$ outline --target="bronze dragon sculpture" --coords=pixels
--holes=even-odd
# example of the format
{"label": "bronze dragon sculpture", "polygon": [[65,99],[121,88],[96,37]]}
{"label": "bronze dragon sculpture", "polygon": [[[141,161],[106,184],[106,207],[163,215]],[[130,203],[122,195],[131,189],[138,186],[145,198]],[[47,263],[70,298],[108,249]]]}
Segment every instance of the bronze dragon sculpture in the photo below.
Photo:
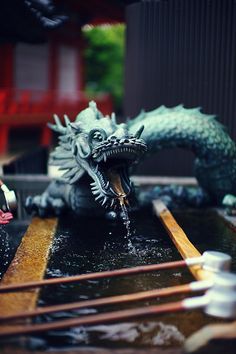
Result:
{"label": "bronze dragon sculpture", "polygon": [[[79,214],[86,214],[104,210],[104,208],[98,208],[99,204],[104,207],[112,209],[121,203],[129,204],[132,199],[134,189],[129,177],[130,170],[146,153],[151,154],[168,147],[180,147],[192,150],[196,156],[195,165],[195,174],[201,188],[200,196],[215,203],[221,203],[224,196],[228,194],[236,194],[236,145],[227,133],[225,129],[217,120],[215,116],[208,115],[201,113],[199,108],[187,109],[180,105],[173,108],[162,106],[150,112],[141,112],[138,117],[130,120],[125,124],[117,124],[114,114],[104,117],[94,102],[90,102],[89,107],[81,112],[72,123],[66,115],[64,126],[56,115],[55,118],[55,125],[49,124],[51,128],[59,134],[59,144],[51,154],[50,163],[59,167],[64,173],[61,178],[53,181],[42,195],[28,198],[26,202],[26,207],[29,212],[35,212],[42,216],[53,213],[58,215],[66,209],[70,209]],[[162,194],[158,188],[143,198],[149,199]],[[195,197],[199,196],[199,192],[194,191]],[[172,188],[173,198],[175,193]],[[187,195],[187,199],[191,197]]]}

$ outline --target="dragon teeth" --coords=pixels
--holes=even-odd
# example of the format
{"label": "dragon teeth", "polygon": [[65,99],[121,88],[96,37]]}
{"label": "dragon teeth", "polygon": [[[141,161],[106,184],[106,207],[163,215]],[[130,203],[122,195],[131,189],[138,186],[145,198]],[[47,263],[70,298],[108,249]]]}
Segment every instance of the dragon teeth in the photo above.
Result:
{"label": "dragon teeth", "polygon": [[109,186],[109,180],[106,184],[106,188],[110,187]]}
{"label": "dragon teeth", "polygon": [[102,206],[104,206],[108,199],[106,196],[105,196],[102,202]]}
{"label": "dragon teeth", "polygon": [[91,192],[95,195],[99,194],[101,192],[98,190],[94,190]]}
{"label": "dragon teeth", "polygon": [[94,170],[96,174],[98,171],[98,164],[97,164]]}
{"label": "dragon teeth", "polygon": [[97,200],[98,200],[102,198],[103,197],[102,194],[100,194],[94,199]]}

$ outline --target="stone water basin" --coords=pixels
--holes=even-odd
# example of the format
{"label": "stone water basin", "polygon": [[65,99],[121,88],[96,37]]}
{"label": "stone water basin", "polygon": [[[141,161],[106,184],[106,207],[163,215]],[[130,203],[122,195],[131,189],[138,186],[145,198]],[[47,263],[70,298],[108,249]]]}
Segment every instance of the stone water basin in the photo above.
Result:
{"label": "stone water basin", "polygon": [[[60,218],[53,245],[51,254],[46,273],[47,278],[73,275],[81,273],[93,272],[182,259],[160,222],[149,208],[132,214],[131,219],[132,234],[129,241],[126,236],[126,230],[121,221],[114,221],[92,218],[79,218],[69,214],[66,218]],[[157,316],[129,322],[87,327],[79,327],[61,331],[51,331],[43,334],[28,338],[23,347],[29,350],[63,350],[71,352],[75,348],[85,353],[92,347],[97,349],[108,348],[112,350],[130,350],[134,353],[138,350],[146,350],[151,352],[154,348],[159,350],[179,352],[186,338],[205,325],[219,320],[206,316],[200,311],[191,311]],[[72,284],[45,287],[41,292],[39,299],[39,306],[50,305],[130,293],[186,283],[193,280],[191,273],[185,268],[163,271],[120,278],[99,279],[98,281],[89,281]],[[202,252],[209,249],[218,250],[230,254],[233,258],[233,271],[236,272],[236,236],[234,230],[226,225],[222,218],[213,210],[180,210],[172,212],[176,219],[188,236],[191,242]],[[85,315],[167,302],[183,298],[185,296],[177,296],[170,298],[160,298],[150,301],[137,302],[133,304],[107,306],[96,308],[81,309],[73,312],[63,312],[35,318],[37,323]],[[26,228],[26,224],[16,221],[1,229],[1,233],[9,234],[9,254],[2,268],[3,273]]]}

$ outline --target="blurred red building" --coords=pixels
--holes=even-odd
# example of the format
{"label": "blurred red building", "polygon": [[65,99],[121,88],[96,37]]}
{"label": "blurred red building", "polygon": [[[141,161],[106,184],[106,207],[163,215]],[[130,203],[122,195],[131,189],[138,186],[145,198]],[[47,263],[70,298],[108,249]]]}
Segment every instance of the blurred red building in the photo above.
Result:
{"label": "blurred red building", "polygon": [[[60,1],[61,5],[65,2],[69,20],[62,26],[47,35],[46,41],[39,43],[29,43],[20,40],[13,43],[7,40],[0,45],[0,153],[6,152],[8,148],[8,141],[9,131],[12,127],[37,126],[41,128],[41,145],[49,145],[51,141],[51,132],[47,127],[46,123],[52,119],[52,114],[56,113],[60,116],[66,113],[69,117],[74,118],[80,110],[86,107],[91,97],[87,98],[84,92],[85,80],[85,64],[83,60],[83,52],[85,45],[81,33],[81,27],[86,24],[114,23],[123,21],[123,7],[119,1],[88,1],[84,2],[72,0]],[[109,94],[102,94],[95,98],[101,111],[105,114],[112,112],[112,100]]]}

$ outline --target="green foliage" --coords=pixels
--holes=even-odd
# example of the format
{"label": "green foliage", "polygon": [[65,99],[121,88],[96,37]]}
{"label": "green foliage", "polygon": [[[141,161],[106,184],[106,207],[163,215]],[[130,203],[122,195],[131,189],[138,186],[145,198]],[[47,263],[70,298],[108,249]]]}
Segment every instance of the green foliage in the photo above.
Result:
{"label": "green foliage", "polygon": [[86,28],[83,32],[87,42],[87,47],[85,51],[86,69],[86,91],[90,94],[101,92],[107,92],[112,94],[115,105],[115,109],[119,111],[121,109],[123,93],[123,79],[124,57],[124,38],[125,26],[121,24],[116,25],[106,25]]}

